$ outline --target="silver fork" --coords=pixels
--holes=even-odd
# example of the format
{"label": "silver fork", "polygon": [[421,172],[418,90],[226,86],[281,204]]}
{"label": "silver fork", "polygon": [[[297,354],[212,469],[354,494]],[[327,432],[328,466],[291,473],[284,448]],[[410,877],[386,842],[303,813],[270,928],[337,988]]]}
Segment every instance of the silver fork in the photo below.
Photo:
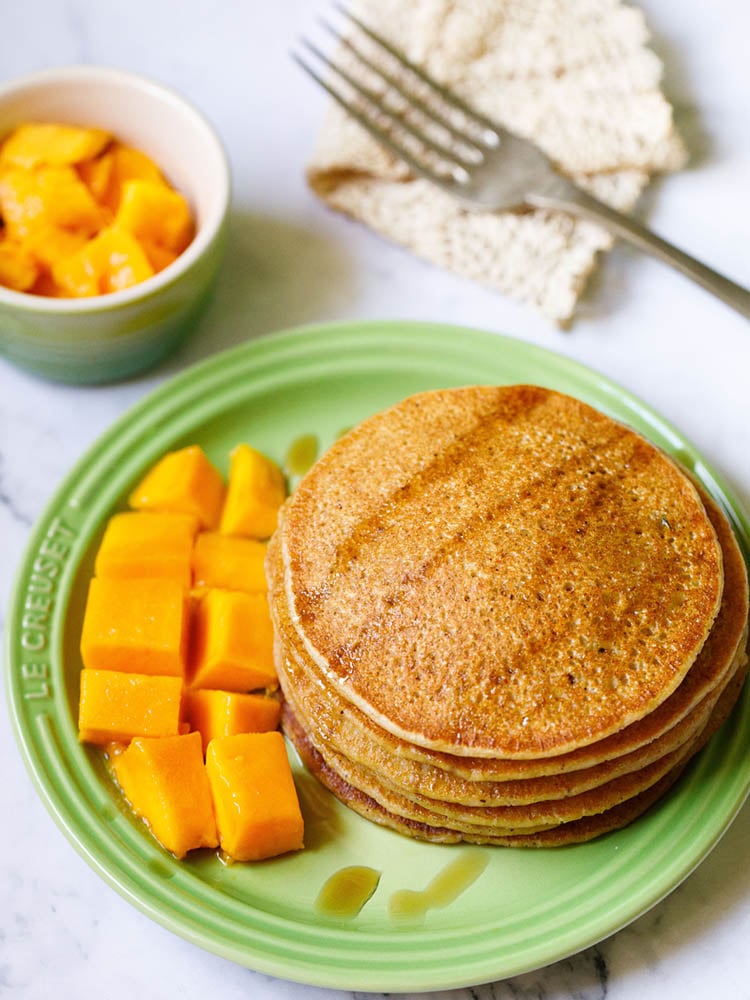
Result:
{"label": "silver fork", "polygon": [[[384,147],[417,175],[425,178],[474,210],[491,211],[527,207],[559,210],[599,223],[616,235],[677,269],[746,317],[750,319],[750,292],[664,240],[632,218],[609,207],[561,175],[538,147],[478,113],[408,58],[358,16],[336,2],[335,6],[351,25],[352,33],[345,36],[324,20],[320,22],[338,40],[352,67],[328,56],[309,41],[301,39],[308,52],[335,74],[339,85],[325,78],[297,53],[291,53],[296,62]],[[372,46],[397,68],[394,73],[384,69],[381,59],[372,58],[364,51],[363,42]],[[362,73],[376,82],[374,87],[363,80]]]}

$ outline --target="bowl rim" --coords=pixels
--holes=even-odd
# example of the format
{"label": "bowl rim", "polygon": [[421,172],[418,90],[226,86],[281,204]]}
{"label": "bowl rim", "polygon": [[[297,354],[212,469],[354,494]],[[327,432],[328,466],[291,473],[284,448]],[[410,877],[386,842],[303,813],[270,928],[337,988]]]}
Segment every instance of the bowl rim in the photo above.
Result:
{"label": "bowl rim", "polygon": [[151,297],[178,281],[208,249],[224,226],[229,210],[231,186],[231,176],[227,152],[215,128],[200,110],[173,88],[133,71],[91,64],[77,64],[34,71],[0,83],[0,103],[13,94],[28,88],[59,84],[65,80],[107,80],[148,93],[179,108],[214,151],[220,168],[217,184],[216,209],[209,214],[186,249],[164,269],[141,282],[126,289],[83,298],[54,298],[13,290],[0,285],[0,306],[44,314],[74,316],[118,309]]}

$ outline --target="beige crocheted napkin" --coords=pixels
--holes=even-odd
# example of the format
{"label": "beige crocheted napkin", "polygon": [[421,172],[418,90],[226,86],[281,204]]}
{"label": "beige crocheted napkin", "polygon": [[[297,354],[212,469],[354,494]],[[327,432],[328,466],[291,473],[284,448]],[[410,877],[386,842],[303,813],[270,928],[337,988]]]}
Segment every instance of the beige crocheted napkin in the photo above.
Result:
{"label": "beige crocheted napkin", "polygon": [[[640,10],[615,0],[374,0],[360,7],[370,23],[416,62],[488,116],[541,146],[565,174],[621,211],[630,209],[655,172],[678,169],[686,160],[685,148],[673,125],[672,109],[660,91],[661,63],[647,45],[648,33]],[[465,210],[439,189],[413,176],[337,106],[330,107],[307,173],[312,188],[326,203],[426,259],[531,304],[560,325],[569,321],[598,252],[610,248],[613,239],[600,227],[549,211],[480,213]]]}

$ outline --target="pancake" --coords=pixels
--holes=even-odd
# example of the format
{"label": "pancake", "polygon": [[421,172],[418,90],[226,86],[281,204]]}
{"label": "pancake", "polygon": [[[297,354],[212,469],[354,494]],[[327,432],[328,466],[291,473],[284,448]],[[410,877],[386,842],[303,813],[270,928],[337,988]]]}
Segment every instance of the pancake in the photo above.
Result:
{"label": "pancake", "polygon": [[744,663],[734,674],[718,701],[709,723],[693,746],[690,754],[658,782],[645,792],[604,813],[586,818],[545,831],[537,831],[518,839],[511,837],[506,840],[506,846],[553,847],[585,842],[608,832],[623,828],[658,802],[680,778],[693,759],[728,720],[739,698],[746,680],[748,663],[746,658]]}
{"label": "pancake", "polygon": [[[389,812],[402,817],[477,835],[488,833],[495,836],[509,829],[523,830],[554,826],[604,812],[645,791],[682,761],[700,737],[700,732],[685,744],[644,767],[617,777],[582,793],[561,798],[536,800],[519,805],[489,806],[470,806],[427,798],[418,794],[407,796],[383,782],[378,772],[354,763],[327,745],[311,731],[306,731],[307,739],[330,770],[338,774],[350,785],[380,804]],[[287,698],[282,712],[285,731],[291,714],[296,715],[296,705]]]}
{"label": "pancake", "polygon": [[[355,707],[347,704],[335,688],[328,686],[311,663],[304,664],[286,613],[283,592],[277,592],[273,603],[279,653],[276,661],[283,691],[292,698],[299,721],[332,748],[356,763],[375,770],[386,785],[408,796],[415,792],[428,797],[472,805],[507,805],[575,795],[650,764],[686,743],[706,722],[724,681],[745,658],[748,593],[744,561],[726,519],[710,498],[703,498],[722,547],[726,578],[721,607],[712,632],[682,685],[658,711],[606,741],[598,755],[596,743],[570,755],[550,758],[543,767],[531,769],[537,762],[495,762],[503,776],[487,781],[488,759],[475,762],[483,767],[481,774],[461,772],[433,751],[427,760],[411,760],[409,746],[376,726]],[[279,587],[278,543],[272,542],[267,573],[273,589]],[[664,731],[655,736],[657,719],[662,719]],[[586,762],[584,753],[594,761],[585,766]]]}
{"label": "pancake", "polygon": [[265,559],[282,704],[282,727],[312,773],[342,801],[366,817],[407,835],[433,841],[539,846],[581,842],[631,821],[666,792],[732,708],[747,667],[748,581],[743,557],[726,517],[677,464],[634,432],[572,398],[534,386],[446,390],[414,396],[366,421],[343,438],[312,468],[283,508]]}
{"label": "pancake", "polygon": [[[284,696],[292,703],[299,722],[307,731],[316,734],[324,745],[345,756],[352,762],[374,771],[386,786],[418,801],[425,798],[476,806],[519,805],[576,795],[648,765],[683,746],[705,725],[715,705],[719,692],[706,696],[693,711],[664,734],[645,746],[624,755],[581,770],[506,781],[471,781],[441,769],[388,753],[380,743],[371,741],[365,745],[351,741],[342,746],[342,741],[329,738],[329,729],[320,723],[319,703],[310,697],[310,687],[300,694],[298,685],[290,683],[289,661],[285,661],[285,666],[279,668]],[[321,692],[323,704],[326,699],[325,692]],[[735,665],[744,660],[744,653]]]}
{"label": "pancake", "polygon": [[330,768],[311,744],[305,731],[284,706],[285,730],[304,764],[318,780],[351,809],[369,820],[407,836],[437,843],[477,843],[511,847],[556,847],[584,842],[621,828],[634,821],[663,797],[681,776],[692,759],[727,720],[740,694],[747,672],[747,660],[735,673],[723,692],[705,729],[692,745],[689,752],[655,783],[642,792],[603,812],[545,829],[516,834],[494,833],[487,831],[485,835],[459,832],[448,828],[407,819],[390,812],[378,802],[347,783],[339,774]]}
{"label": "pancake", "polygon": [[407,744],[456,757],[546,761],[594,745],[653,714],[681,685],[708,637],[720,606],[723,586],[722,550],[695,487],[671,460],[636,433],[572,398],[536,386],[467,388],[420,394],[366,421],[335,444],[305,477],[281,514],[278,538],[289,618],[308,659],[332,689],[381,729]]}

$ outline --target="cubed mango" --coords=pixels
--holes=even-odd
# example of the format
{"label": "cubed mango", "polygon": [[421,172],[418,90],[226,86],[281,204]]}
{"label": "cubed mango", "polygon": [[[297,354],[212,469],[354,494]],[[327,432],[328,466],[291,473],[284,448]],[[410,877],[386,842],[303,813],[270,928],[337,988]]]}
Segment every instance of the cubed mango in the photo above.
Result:
{"label": "cubed mango", "polygon": [[303,848],[304,824],[283,737],[279,732],[237,734],[217,739],[209,744],[206,764],[213,797],[215,814],[221,849],[238,862],[260,860]]}
{"label": "cubed mango", "polygon": [[264,565],[267,545],[256,540],[232,536],[214,532],[203,532],[196,537],[192,557],[194,586],[199,587],[244,591],[251,593],[266,593],[267,587]]}
{"label": "cubed mango", "polygon": [[249,445],[244,443],[237,446],[231,453],[229,480],[220,526],[221,533],[260,539],[269,538],[276,528],[279,509],[285,498],[285,481],[280,468],[271,460]]}
{"label": "cubed mango", "polygon": [[81,740],[101,745],[113,742],[127,742],[138,736],[162,737],[175,735],[179,732],[182,690],[181,679],[177,677],[155,676],[88,669],[83,669],[80,675],[79,734]]}
{"label": "cubed mango", "polygon": [[136,579],[94,578],[90,584],[82,628],[81,651],[84,666],[94,669],[179,676],[183,676],[187,639],[187,601],[183,584],[172,578],[142,578]]}
{"label": "cubed mango", "polygon": [[33,121],[19,126],[0,143],[0,240],[13,245],[0,254],[0,285],[37,295],[73,298],[97,296],[130,288],[168,267],[192,240],[195,228],[187,200],[170,186],[157,165],[144,153],[120,143],[102,129]]}
{"label": "cubed mango", "polygon": [[98,577],[170,577],[179,581],[187,590],[192,580],[192,547],[198,525],[197,518],[191,514],[139,511],[115,514],[109,521],[96,556],[95,571]]}
{"label": "cubed mango", "polygon": [[112,765],[117,781],[135,813],[146,821],[151,832],[164,848],[179,858],[196,848],[217,847],[218,841],[209,782],[203,760],[200,733],[191,733],[160,739],[134,739],[126,750],[113,758]]}
{"label": "cubed mango", "polygon": [[194,445],[167,454],[154,465],[129,496],[129,505],[133,509],[182,512],[193,514],[197,517],[202,528],[213,528],[218,525],[224,494],[224,484],[221,475],[209,460],[200,446]]}
{"label": "cubed mango", "polygon": [[79,251],[90,238],[85,232],[65,229],[55,226],[41,223],[38,227],[32,228],[23,239],[23,245],[31,254],[42,269],[50,274],[53,265],[64,259],[68,258]]}
{"label": "cubed mango", "polygon": [[175,261],[179,255],[176,253],[158,244],[141,237],[139,241],[149,261],[155,272],[159,272],[163,270]]}
{"label": "cubed mango", "polygon": [[193,223],[190,208],[185,198],[178,192],[161,183],[151,180],[139,178],[123,182],[120,201],[115,218],[115,223],[138,239],[146,239],[176,253],[182,252],[189,244],[193,235]]}
{"label": "cubed mango", "polygon": [[51,268],[55,282],[72,297],[87,297],[123,290],[143,281],[155,273],[145,253],[136,239],[129,233],[113,226],[103,229],[73,254],[55,262]]}
{"label": "cubed mango", "polygon": [[262,694],[244,694],[219,690],[195,689],[185,691],[184,714],[192,729],[201,733],[204,752],[212,739],[241,733],[274,731],[278,727],[280,714],[280,703],[275,699]]}
{"label": "cubed mango", "polygon": [[39,267],[32,254],[20,243],[10,240],[0,240],[0,285],[16,291],[24,292],[32,288],[39,276]]}
{"label": "cubed mango", "polygon": [[71,165],[93,157],[100,153],[111,140],[110,132],[97,128],[88,128],[64,124],[31,122],[20,125],[5,139],[0,148],[0,163],[8,163],[30,170],[43,165]]}
{"label": "cubed mango", "polygon": [[105,156],[111,163],[107,187],[99,200],[114,213],[119,209],[125,184],[132,180],[147,180],[165,186],[167,183],[156,163],[141,151],[115,142]]}
{"label": "cubed mango", "polygon": [[212,589],[199,599],[194,610],[187,679],[190,687],[219,689],[228,691],[245,692],[261,688],[275,688],[278,683],[273,660],[273,630],[266,595]]}
{"label": "cubed mango", "polygon": [[19,240],[41,225],[76,230],[88,235],[98,232],[104,220],[102,211],[74,169],[69,166],[48,166],[29,171],[14,167],[0,171],[0,212],[9,235]]}
{"label": "cubed mango", "polygon": [[111,183],[114,161],[112,153],[108,151],[95,158],[86,160],[75,164],[79,176],[99,205],[104,204],[107,193]]}

